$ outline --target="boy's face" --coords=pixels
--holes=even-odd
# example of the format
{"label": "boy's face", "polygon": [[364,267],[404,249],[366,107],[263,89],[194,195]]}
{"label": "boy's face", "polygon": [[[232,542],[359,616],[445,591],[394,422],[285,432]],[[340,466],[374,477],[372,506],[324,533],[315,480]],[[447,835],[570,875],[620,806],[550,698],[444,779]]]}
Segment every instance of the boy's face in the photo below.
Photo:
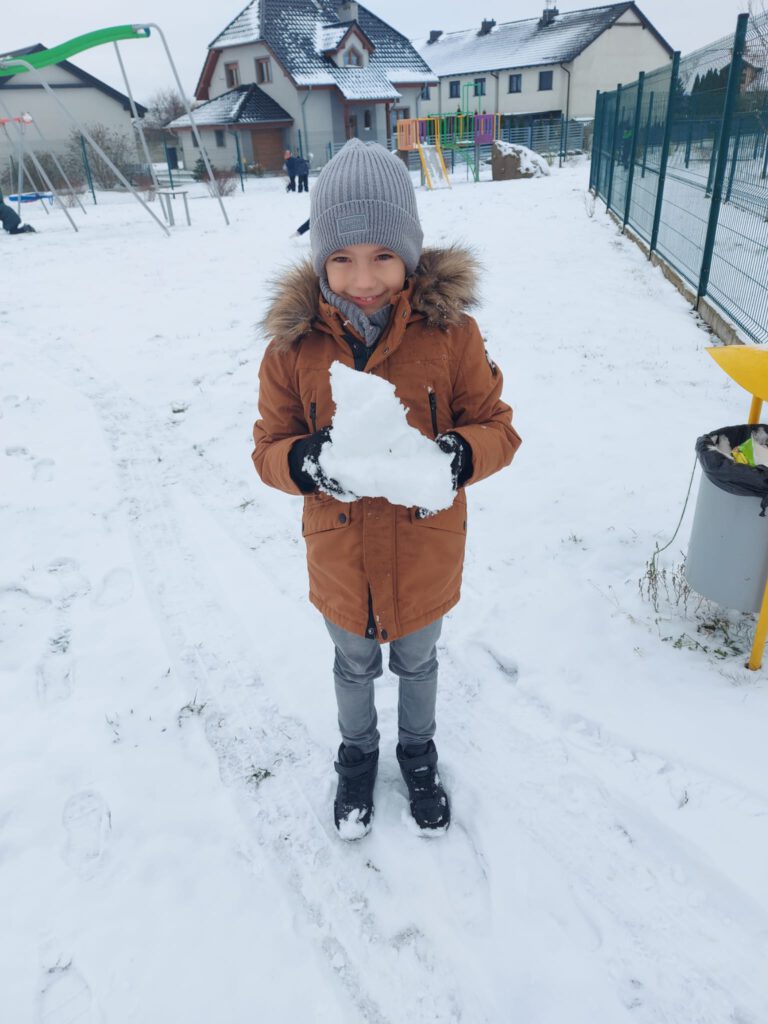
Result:
{"label": "boy's face", "polygon": [[406,276],[406,268],[402,259],[389,249],[371,245],[355,245],[334,252],[325,262],[325,271],[331,290],[340,296],[352,302],[367,314],[376,312],[388,305],[403,288]]}

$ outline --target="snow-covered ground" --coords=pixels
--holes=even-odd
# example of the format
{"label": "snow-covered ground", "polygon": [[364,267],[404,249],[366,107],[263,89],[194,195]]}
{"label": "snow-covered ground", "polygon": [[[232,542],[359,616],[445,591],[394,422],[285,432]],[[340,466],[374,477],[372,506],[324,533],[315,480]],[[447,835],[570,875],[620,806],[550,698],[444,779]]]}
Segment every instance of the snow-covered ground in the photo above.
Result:
{"label": "snow-covered ground", "polygon": [[307,601],[299,500],[262,487],[249,461],[263,339],[254,333],[277,269],[308,250],[287,235],[308,215],[308,201],[266,178],[226,201],[233,226],[226,228],[213,199],[192,198],[192,227],[181,224],[168,240],[140,207],[116,202],[74,213],[83,230],[75,236],[61,213],[24,208],[40,234],[0,238],[4,271],[0,315],[0,909],[0,1019],[9,1024],[332,1022],[336,1024],[763,1024],[768,1018],[768,697],[765,672],[744,669],[753,620],[704,606],[685,593],[678,567],[689,534],[693,497],[676,540],[649,573],[651,555],[672,536],[686,496],[697,434],[746,419],[749,399],[703,352],[711,341],[681,297],[601,212],[585,215],[586,164],[527,181],[469,184],[418,196],[428,244],[468,241],[485,264],[482,323],[525,442],[511,468],[469,491],[470,523],[463,599],[443,630],[437,740],[455,821],[444,839],[425,843],[407,828],[407,801],[395,764],[396,681],[387,673],[377,689],[383,742],[374,829],[359,845],[339,842],[332,819],[336,730],[329,641],[321,618]]}

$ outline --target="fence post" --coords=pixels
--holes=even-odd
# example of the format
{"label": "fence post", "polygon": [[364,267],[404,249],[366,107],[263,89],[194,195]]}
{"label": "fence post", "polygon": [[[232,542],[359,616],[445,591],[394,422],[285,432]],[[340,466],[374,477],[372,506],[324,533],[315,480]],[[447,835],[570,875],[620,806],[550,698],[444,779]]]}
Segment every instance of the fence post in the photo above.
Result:
{"label": "fence post", "polygon": [[84,136],[81,133],[80,137],[83,161],[84,167],[90,190],[92,194],[94,205],[97,204],[92,175],[87,153]]}
{"label": "fence post", "polygon": [[722,125],[722,120],[714,126],[712,152],[709,163],[707,181],[705,191],[705,197],[709,198],[712,193],[719,149]]}
{"label": "fence post", "polygon": [[616,147],[616,135],[617,137],[622,85],[618,83],[616,93],[616,105],[613,123],[613,130],[611,144],[610,163],[608,173],[608,178],[606,200],[606,212],[610,210],[614,171]]}
{"label": "fence post", "polygon": [[600,148],[596,143],[600,136],[600,118],[602,114],[602,96],[598,88],[595,98],[595,122],[592,127],[592,153],[590,159],[590,189],[597,191],[598,174],[600,166]]}
{"label": "fence post", "polygon": [[623,230],[628,224],[631,201],[631,197],[634,175],[634,169],[637,152],[637,141],[639,129],[641,107],[642,103],[645,73],[642,70],[639,74],[637,96],[633,127],[633,133],[629,156],[628,178],[626,188],[625,206],[623,222]]}
{"label": "fence post", "polygon": [[696,309],[701,298],[707,294],[714,246],[717,229],[730,141],[730,130],[737,97],[740,87],[742,64],[749,14],[740,14],[738,18],[721,123],[717,162],[713,185],[709,219],[705,240],[696,303]]}
{"label": "fence post", "polygon": [[680,51],[674,51],[673,57],[664,131],[659,167],[659,179],[657,187],[653,224],[649,249],[649,260],[657,245],[663,200],[664,187],[671,140],[671,135],[674,107],[674,98],[678,79],[680,56]]}
{"label": "fence post", "polygon": [[648,142],[651,130],[653,106],[655,93],[652,91],[649,98],[648,117],[646,127],[643,150],[643,155],[641,173],[641,177],[645,177],[647,162],[647,158]]}

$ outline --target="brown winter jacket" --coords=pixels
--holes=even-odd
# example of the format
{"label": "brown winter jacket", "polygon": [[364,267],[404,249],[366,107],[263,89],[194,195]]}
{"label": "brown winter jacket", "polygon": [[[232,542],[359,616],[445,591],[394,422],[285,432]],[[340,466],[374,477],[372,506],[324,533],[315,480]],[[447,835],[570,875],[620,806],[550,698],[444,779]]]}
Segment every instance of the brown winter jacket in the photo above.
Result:
{"label": "brown winter jacket", "polygon": [[[418,509],[394,505],[383,498],[364,498],[345,504],[321,492],[305,496],[302,528],[307,550],[311,602],[329,619],[348,631],[386,642],[418,630],[447,612],[459,601],[467,520],[466,498],[462,487],[450,508],[431,516],[422,516]],[[452,430],[471,445],[473,473],[468,483],[475,483],[509,464],[521,440],[511,424],[511,408],[501,401],[502,372],[488,359],[477,323],[464,311],[475,303],[476,267],[468,251],[458,248],[424,251],[419,266],[395,302],[391,319],[363,371],[376,374],[394,384],[410,425],[429,437]],[[352,367],[353,358],[340,313],[324,301],[310,263],[292,269],[279,283],[277,295],[261,326],[271,340],[260,367],[259,419],[254,426],[254,463],[263,482],[292,494],[301,493],[289,474],[288,451],[298,439],[332,423],[334,411],[328,370],[335,360]]]}

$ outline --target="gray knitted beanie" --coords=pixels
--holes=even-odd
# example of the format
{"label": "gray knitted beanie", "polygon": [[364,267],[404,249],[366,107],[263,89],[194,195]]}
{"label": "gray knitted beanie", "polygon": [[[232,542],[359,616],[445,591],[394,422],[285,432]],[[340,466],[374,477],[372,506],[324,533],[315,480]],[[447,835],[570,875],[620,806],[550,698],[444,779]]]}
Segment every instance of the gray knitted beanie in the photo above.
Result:
{"label": "gray knitted beanie", "polygon": [[423,234],[419,221],[414,188],[408,171],[401,160],[378,143],[366,143],[351,138],[322,170],[310,195],[310,232],[313,266],[317,274],[322,276],[326,259],[337,250],[357,244],[377,245],[392,250],[402,259],[409,275],[415,270],[421,254]]}

